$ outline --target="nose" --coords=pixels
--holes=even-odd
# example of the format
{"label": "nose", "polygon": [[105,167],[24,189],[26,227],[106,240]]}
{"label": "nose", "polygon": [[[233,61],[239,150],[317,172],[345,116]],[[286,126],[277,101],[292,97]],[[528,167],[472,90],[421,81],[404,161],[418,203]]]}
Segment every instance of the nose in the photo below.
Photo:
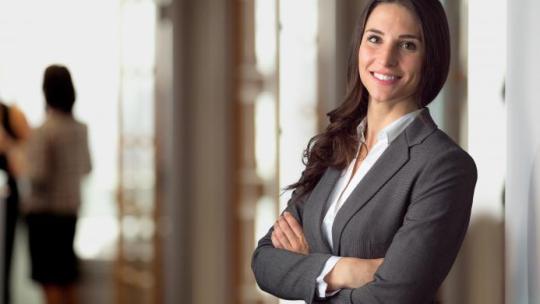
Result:
{"label": "nose", "polygon": [[393,44],[389,44],[385,45],[380,48],[380,52],[378,58],[381,65],[389,67],[392,67],[397,65],[398,60],[397,56],[398,56],[396,49]]}

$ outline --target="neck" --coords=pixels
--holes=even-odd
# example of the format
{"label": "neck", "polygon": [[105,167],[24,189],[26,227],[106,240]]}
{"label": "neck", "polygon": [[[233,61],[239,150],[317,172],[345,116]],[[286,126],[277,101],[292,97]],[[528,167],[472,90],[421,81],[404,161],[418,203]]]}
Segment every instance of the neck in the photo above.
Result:
{"label": "neck", "polygon": [[368,105],[367,118],[366,143],[369,148],[375,144],[377,134],[385,127],[404,115],[418,109],[416,103],[412,100],[396,102],[377,102],[370,99]]}
{"label": "neck", "polygon": [[53,108],[47,107],[46,112],[49,115],[51,115],[65,117],[71,117],[72,115],[71,113],[67,113],[59,110],[57,110]]}

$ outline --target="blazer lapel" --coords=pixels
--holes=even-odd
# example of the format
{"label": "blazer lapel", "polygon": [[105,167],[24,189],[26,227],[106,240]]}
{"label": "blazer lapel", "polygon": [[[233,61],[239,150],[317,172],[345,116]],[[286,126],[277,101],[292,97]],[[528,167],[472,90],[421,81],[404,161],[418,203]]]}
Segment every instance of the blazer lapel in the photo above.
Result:
{"label": "blazer lapel", "polygon": [[405,136],[399,136],[387,149],[380,157],[366,175],[356,187],[344,203],[338,212],[334,221],[332,232],[334,254],[339,254],[340,242],[342,232],[344,228],[353,215],[367,203],[371,198],[407,161],[409,157],[407,142]]}
{"label": "blazer lapel", "polygon": [[426,107],[411,124],[390,144],[385,152],[380,157],[344,203],[335,218],[332,230],[333,250],[333,254],[339,255],[341,236],[344,228],[355,213],[363,207],[377,192],[388,180],[392,178],[409,159],[409,147],[419,143],[437,128],[431,117]]}
{"label": "blazer lapel", "polygon": [[327,209],[328,201],[330,195],[340,175],[340,171],[329,167],[325,172],[321,179],[313,190],[305,204],[308,204],[309,208],[305,208],[304,221],[307,226],[310,226],[305,230],[314,231],[314,236],[319,243],[326,252],[331,253],[331,247],[323,236],[322,231],[322,222]]}

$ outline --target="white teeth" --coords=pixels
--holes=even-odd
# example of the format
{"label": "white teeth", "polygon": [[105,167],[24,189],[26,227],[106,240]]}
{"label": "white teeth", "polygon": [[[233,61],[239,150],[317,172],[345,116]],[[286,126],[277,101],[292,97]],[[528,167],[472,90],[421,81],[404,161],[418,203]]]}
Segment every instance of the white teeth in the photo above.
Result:
{"label": "white teeth", "polygon": [[380,80],[386,81],[393,80],[397,79],[397,76],[389,75],[380,74],[375,72],[373,73],[376,78]]}

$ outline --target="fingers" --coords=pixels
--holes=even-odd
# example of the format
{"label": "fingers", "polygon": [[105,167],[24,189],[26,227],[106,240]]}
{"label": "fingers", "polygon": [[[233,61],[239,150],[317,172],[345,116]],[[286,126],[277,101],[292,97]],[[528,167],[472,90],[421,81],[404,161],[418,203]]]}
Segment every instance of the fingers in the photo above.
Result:
{"label": "fingers", "polygon": [[306,255],[309,254],[309,246],[305,238],[302,227],[298,223],[294,217],[289,213],[285,211],[284,215],[280,216],[276,221],[273,227],[273,231],[271,235],[272,244],[277,248],[283,249],[297,253]]}
{"label": "fingers", "polygon": [[274,225],[274,229],[273,234],[282,246],[281,248],[284,249],[288,250],[292,250],[292,246],[290,241],[285,233],[281,227],[280,220],[278,219]]}
{"label": "fingers", "polygon": [[285,212],[283,217],[286,221],[291,229],[297,237],[301,239],[305,237],[304,236],[303,230],[299,223],[296,220],[289,212]]}
{"label": "fingers", "polygon": [[284,249],[284,247],[279,240],[276,235],[275,229],[271,235],[271,239],[272,243],[275,248]]}
{"label": "fingers", "polygon": [[286,220],[285,220],[284,216],[280,216],[277,221],[277,223],[282,233],[283,233],[291,247],[293,247],[289,249],[294,249],[298,247],[298,243],[299,243],[298,237],[293,231]]}

